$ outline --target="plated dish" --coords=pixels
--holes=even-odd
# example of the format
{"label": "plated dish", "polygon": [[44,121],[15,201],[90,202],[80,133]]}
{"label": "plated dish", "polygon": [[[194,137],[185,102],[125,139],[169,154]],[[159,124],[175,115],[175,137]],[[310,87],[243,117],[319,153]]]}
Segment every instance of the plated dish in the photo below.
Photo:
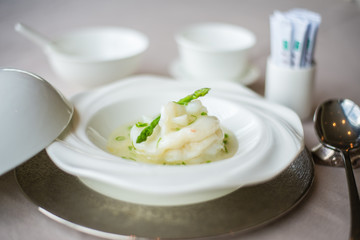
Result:
{"label": "plated dish", "polygon": [[110,197],[134,203],[163,206],[189,204],[211,200],[228,194],[242,187],[267,181],[275,177],[290,165],[304,148],[303,131],[300,120],[294,112],[284,107],[267,102],[255,94],[241,86],[232,83],[216,82],[208,83],[208,87],[212,88],[212,93],[203,100],[210,114],[218,117],[224,127],[234,133],[238,146],[236,153],[230,158],[206,164],[179,166],[157,165],[143,163],[121,158],[112,154],[106,149],[107,139],[114,130],[120,126],[136,120],[140,116],[157,114],[162,104],[170,99],[179,99],[195,89],[203,87],[204,83],[190,82],[178,82],[154,76],[138,76],[115,83],[103,88],[75,96],[72,100],[76,110],[72,124],[62,138],[54,142],[47,148],[47,152],[56,165],[66,172],[79,177],[81,181],[91,188]]}

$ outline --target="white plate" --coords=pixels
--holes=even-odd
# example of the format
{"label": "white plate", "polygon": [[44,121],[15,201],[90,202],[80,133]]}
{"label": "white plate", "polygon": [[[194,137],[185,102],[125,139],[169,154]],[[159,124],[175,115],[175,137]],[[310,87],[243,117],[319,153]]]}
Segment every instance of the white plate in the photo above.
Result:
{"label": "white plate", "polygon": [[93,191],[85,186],[75,177],[65,173],[55,166],[44,151],[16,169],[16,178],[23,192],[37,205],[40,212],[58,222],[67,226],[86,233],[107,239],[224,239],[241,239],[242,232],[254,229],[277,219],[294,208],[307,194],[312,184],[314,177],[314,168],[310,153],[305,148],[290,165],[280,174],[271,180],[264,183],[240,189],[224,197],[212,201],[196,204],[172,207],[156,207],[129,203],[112,199]]}
{"label": "white plate", "polygon": [[[303,131],[300,119],[294,112],[284,107],[267,102],[238,84],[230,83],[213,83],[188,82],[173,81],[155,76],[137,76],[94,91],[75,96],[72,100],[77,113],[74,117],[73,126],[68,135],[50,145],[47,149],[48,154],[58,167],[69,173],[80,177],[82,181],[90,187],[108,196],[131,202],[153,205],[180,205],[210,200],[227,194],[243,186],[250,185],[266,181],[274,177],[286,168],[295,158],[304,147]],[[202,87],[212,87],[210,93],[202,99],[210,114],[217,115],[225,128],[235,133],[240,147],[233,157],[208,164],[180,166],[173,166],[153,165],[122,159],[104,151],[104,145],[110,133],[119,126],[133,121],[144,115],[156,115],[160,110],[161,105],[169,101],[178,99]]]}
{"label": "white plate", "polygon": [[249,66],[247,70],[242,76],[237,79],[233,80],[223,79],[198,79],[192,76],[184,70],[180,61],[181,60],[176,60],[171,63],[171,64],[169,68],[169,73],[175,78],[179,80],[188,81],[199,81],[203,82],[214,81],[229,81],[239,83],[243,85],[248,85],[252,84],[258,80],[260,76],[260,69],[253,65]]}

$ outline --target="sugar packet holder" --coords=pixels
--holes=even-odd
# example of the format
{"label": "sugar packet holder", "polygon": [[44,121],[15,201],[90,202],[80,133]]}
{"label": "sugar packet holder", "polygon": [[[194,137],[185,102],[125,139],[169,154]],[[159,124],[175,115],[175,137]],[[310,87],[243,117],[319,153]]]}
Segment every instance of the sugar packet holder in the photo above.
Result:
{"label": "sugar packet holder", "polygon": [[267,61],[265,91],[265,97],[269,100],[281,104],[290,108],[296,112],[302,120],[310,117],[312,113],[312,103],[316,69],[315,62],[312,66],[305,68],[292,68],[281,66],[274,63],[270,57],[269,57]]}
{"label": "sugar packet holder", "polygon": [[268,59],[267,64],[265,92],[265,97],[271,101],[284,105],[292,109],[298,114],[301,119],[305,119],[311,116],[312,110],[312,99],[316,68],[313,59],[316,37],[321,20],[321,16],[317,13],[304,9],[298,9],[296,8],[286,12],[275,11],[270,17],[271,43],[271,55]]}

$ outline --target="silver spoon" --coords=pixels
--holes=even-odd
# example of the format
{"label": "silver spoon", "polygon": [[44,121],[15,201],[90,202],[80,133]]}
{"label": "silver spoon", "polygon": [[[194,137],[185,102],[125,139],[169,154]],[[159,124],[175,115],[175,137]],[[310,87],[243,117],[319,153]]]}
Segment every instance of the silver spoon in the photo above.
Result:
{"label": "silver spoon", "polygon": [[350,239],[353,240],[360,239],[360,202],[356,184],[351,163],[349,151],[360,146],[360,107],[350,100],[346,99],[341,99],[339,100],[329,100],[325,102],[317,108],[314,118],[316,131],[321,142],[328,147],[342,152],[343,159],[346,172],[348,187],[351,212],[351,222]]}

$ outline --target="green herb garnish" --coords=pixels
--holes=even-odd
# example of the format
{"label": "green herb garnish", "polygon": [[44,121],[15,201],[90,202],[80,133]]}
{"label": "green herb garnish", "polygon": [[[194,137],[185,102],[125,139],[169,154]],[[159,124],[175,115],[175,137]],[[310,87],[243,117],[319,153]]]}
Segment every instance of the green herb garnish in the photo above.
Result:
{"label": "green herb garnish", "polygon": [[[158,125],[161,115],[160,115],[152,121],[149,126],[148,126],[142,130],[140,134],[137,138],[136,143],[140,143],[146,141],[149,136],[153,133],[154,128]],[[176,102],[175,103],[182,105],[186,105],[191,101],[203,96],[204,96],[209,92],[210,88],[201,88],[203,89],[196,90],[194,93],[187,96],[183,98]]]}
{"label": "green herb garnish", "polygon": [[141,128],[139,127],[144,127],[148,126],[148,123],[138,122],[137,124],[136,122],[136,127]]}
{"label": "green herb garnish", "polygon": [[223,143],[224,145],[224,149],[225,153],[228,153],[228,150],[227,145],[229,136],[226,132],[224,135]]}
{"label": "green herb garnish", "polygon": [[121,158],[129,160],[135,161],[137,160],[131,157],[121,156]]}
{"label": "green herb garnish", "polygon": [[162,138],[159,138],[156,145],[156,147],[157,149],[159,145],[159,141],[160,142]]}
{"label": "green herb garnish", "polygon": [[126,139],[124,136],[118,136],[114,139],[117,141],[122,141]]}

